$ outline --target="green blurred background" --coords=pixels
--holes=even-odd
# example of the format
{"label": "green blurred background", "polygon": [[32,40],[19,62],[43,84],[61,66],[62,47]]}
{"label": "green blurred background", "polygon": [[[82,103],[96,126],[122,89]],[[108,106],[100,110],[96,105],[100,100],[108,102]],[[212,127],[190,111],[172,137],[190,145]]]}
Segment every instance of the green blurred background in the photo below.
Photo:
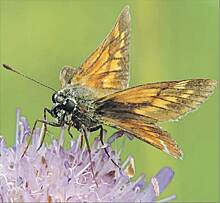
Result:
{"label": "green blurred background", "polygon": [[[120,12],[125,5],[130,5],[132,21],[132,33],[130,54],[131,86],[148,82],[196,78],[207,78],[218,79],[218,0],[168,0],[128,1],[104,1],[98,0],[88,1],[52,1],[48,0],[40,1],[7,1],[1,0],[1,37],[1,63],[7,63],[19,68],[23,72],[58,89],[60,85],[58,79],[60,68],[65,65],[79,66],[86,56],[96,48],[110,30]],[[177,202],[217,202],[219,198],[219,140],[218,136],[219,130],[219,119],[218,115],[219,109],[218,100],[219,88],[217,88],[214,95],[197,111],[189,115],[178,122],[167,123],[162,125],[172,134],[184,151],[184,161],[176,160],[146,144],[138,140],[128,141],[124,151],[124,156],[130,154],[134,156],[136,164],[136,177],[145,172],[148,178],[156,173],[161,167],[168,166],[172,167],[176,173],[174,179],[162,196],[177,194]],[[1,69],[0,74],[0,134],[5,136],[6,141],[10,145],[14,144],[15,128],[15,112],[17,107],[21,108],[23,114],[29,119],[31,126],[37,118],[42,117],[42,109],[46,106],[51,107],[51,92],[17,76]]]}

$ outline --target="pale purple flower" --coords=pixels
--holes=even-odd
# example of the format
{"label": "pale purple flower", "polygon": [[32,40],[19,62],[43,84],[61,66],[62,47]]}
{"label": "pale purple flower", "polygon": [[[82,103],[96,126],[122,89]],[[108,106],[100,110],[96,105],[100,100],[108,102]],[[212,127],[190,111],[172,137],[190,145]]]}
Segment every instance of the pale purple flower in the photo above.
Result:
{"label": "pale purple flower", "polygon": [[[97,137],[91,147],[92,153],[93,168],[96,175],[95,180],[92,175],[91,164],[89,158],[89,154],[86,147],[80,148],[80,139],[71,142],[71,149],[63,149],[64,135],[64,129],[61,130],[61,134],[59,140],[54,139],[50,145],[45,144],[37,151],[40,140],[40,133],[41,129],[37,129],[33,135],[32,143],[25,155],[21,158],[23,152],[26,146],[26,139],[30,133],[29,125],[26,119],[17,113],[16,143],[12,148],[7,147],[2,136],[0,139],[0,202],[154,202],[162,191],[164,190],[173,177],[174,173],[168,166],[164,168],[147,182],[144,174],[136,180],[132,182],[128,172],[129,160],[132,160],[130,156],[124,163],[120,164],[120,157],[119,153],[112,150],[109,144],[105,146],[110,154],[112,159],[121,166],[121,170],[109,159],[102,146]],[[169,201],[176,198],[174,195],[160,201]],[[118,136],[113,135],[109,142],[110,144]],[[94,183],[97,182],[98,186]]]}

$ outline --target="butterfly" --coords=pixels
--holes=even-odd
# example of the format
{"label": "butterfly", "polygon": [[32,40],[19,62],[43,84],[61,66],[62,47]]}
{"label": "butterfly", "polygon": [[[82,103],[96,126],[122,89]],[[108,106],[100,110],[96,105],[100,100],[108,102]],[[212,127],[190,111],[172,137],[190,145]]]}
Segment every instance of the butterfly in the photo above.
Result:
{"label": "butterfly", "polygon": [[[104,144],[103,137],[103,125],[107,125],[130,134],[154,147],[159,149],[176,158],[182,158],[183,152],[177,144],[175,140],[171,138],[168,132],[159,126],[160,122],[177,120],[188,113],[197,109],[213,92],[217,82],[209,79],[194,79],[149,83],[129,88],[129,55],[130,33],[130,23],[131,19],[128,5],[122,11],[118,18],[114,27],[97,49],[77,68],[66,66],[61,69],[59,78],[61,83],[62,88],[58,91],[54,91],[52,97],[53,107],[44,109],[44,119],[35,121],[34,129],[38,122],[42,122],[46,125],[51,125],[57,127],[68,126],[68,132],[72,137],[71,129],[74,128],[85,133],[100,130],[100,141]],[[47,113],[58,120],[56,122],[47,122]],[[86,143],[89,149],[88,138],[85,136]],[[5,64],[6,69],[10,69],[10,67]]]}

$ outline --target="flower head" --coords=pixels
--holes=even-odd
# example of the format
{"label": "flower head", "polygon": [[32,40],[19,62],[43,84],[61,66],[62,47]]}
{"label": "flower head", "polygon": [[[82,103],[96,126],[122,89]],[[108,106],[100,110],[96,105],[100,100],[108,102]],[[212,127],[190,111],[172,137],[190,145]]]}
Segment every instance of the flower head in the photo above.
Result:
{"label": "flower head", "polygon": [[[114,161],[122,168],[120,169],[115,165],[107,155],[98,138],[96,138],[91,148],[92,163],[95,174],[94,178],[92,174],[88,150],[80,147],[80,139],[71,142],[71,148],[67,150],[63,148],[64,136],[64,130],[62,130],[59,141],[53,139],[52,144],[46,146],[45,144],[37,151],[40,140],[40,129],[36,130],[33,135],[32,143],[23,157],[22,154],[26,146],[26,139],[29,135],[30,131],[27,120],[17,112],[17,121],[16,144],[11,148],[6,146],[3,138],[0,138],[0,201],[5,202],[142,202],[153,202],[166,187],[171,180],[174,174],[171,168],[166,167],[162,169],[147,183],[144,174],[132,183],[130,176],[132,174],[133,164],[131,156],[126,160],[124,164],[120,164],[120,155],[111,149],[110,145],[105,146]],[[170,196],[167,201],[175,198],[175,196]],[[115,139],[117,136],[113,135],[111,138]],[[94,183],[97,182],[98,186]]]}

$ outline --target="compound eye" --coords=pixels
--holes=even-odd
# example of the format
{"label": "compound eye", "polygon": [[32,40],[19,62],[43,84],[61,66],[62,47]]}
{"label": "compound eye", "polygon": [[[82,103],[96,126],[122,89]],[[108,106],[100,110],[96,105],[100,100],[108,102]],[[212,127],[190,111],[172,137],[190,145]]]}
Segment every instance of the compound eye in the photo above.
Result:
{"label": "compound eye", "polygon": [[57,95],[56,100],[58,103],[62,103],[64,100],[64,96],[62,95]]}
{"label": "compound eye", "polygon": [[65,99],[63,93],[55,93],[52,95],[52,99],[53,103],[62,103],[64,100]]}

